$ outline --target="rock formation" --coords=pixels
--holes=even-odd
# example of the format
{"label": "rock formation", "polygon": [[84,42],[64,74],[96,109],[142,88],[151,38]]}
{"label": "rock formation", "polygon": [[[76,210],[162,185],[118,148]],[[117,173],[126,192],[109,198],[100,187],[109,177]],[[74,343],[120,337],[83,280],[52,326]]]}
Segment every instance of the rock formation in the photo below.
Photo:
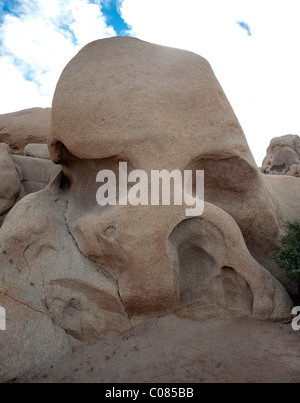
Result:
{"label": "rock formation", "polygon": [[24,156],[14,155],[10,155],[15,164],[21,174],[22,192],[20,196],[23,197],[26,195],[43,189],[47,186],[60,170],[60,167],[52,163],[53,162],[46,159]]}
{"label": "rock formation", "polygon": [[50,156],[47,144],[29,144],[25,146],[24,151],[24,155],[27,156],[38,158],[46,159],[50,159]]}
{"label": "rock formation", "polygon": [[51,108],[33,108],[11,113],[9,113],[0,115],[0,142],[8,144],[12,153],[23,155],[25,146],[31,143],[47,143],[47,138],[50,132],[51,112]]}
{"label": "rock formation", "polygon": [[[123,333],[146,318],[174,314],[179,317],[199,320],[211,317],[246,317],[261,320],[278,320],[289,317],[292,302],[283,285],[291,286],[274,261],[285,219],[300,214],[300,189],[294,190],[296,178],[278,182],[274,176],[270,181],[258,170],[241,128],[208,62],[201,57],[189,52],[154,45],[131,38],[118,37],[94,42],[82,49],[63,71],[54,95],[49,149],[52,160],[62,166],[62,170],[44,190],[24,197],[8,214],[0,231],[0,306],[7,307],[8,327],[0,357],[2,363],[10,354],[10,364],[0,369],[2,381],[25,372],[24,361],[36,369],[68,354],[68,343],[96,338],[111,330]],[[95,200],[99,185],[95,179],[99,170],[111,170],[118,176],[120,161],[128,163],[128,173],[140,168],[151,178],[151,170],[205,170],[205,203],[203,215],[187,219],[184,205],[135,206],[130,204],[99,206]],[[25,328],[27,337],[31,336],[30,323],[34,323],[34,336],[30,347],[24,342],[22,353],[14,347],[20,342],[17,335]],[[42,353],[55,339],[55,346],[46,355]],[[293,200],[287,199],[288,191],[293,192]]]}
{"label": "rock formation", "polygon": [[[0,228],[9,210],[13,207],[16,202],[20,200],[28,194],[42,190],[47,186],[60,170],[60,166],[56,165],[51,161],[43,158],[39,158],[10,154],[10,150],[8,145],[3,142],[0,146],[0,175],[1,179],[0,184]],[[40,150],[39,156],[47,156],[45,149],[46,145],[38,144],[33,144],[38,147],[39,152]],[[34,155],[39,155],[36,151]],[[42,150],[43,155],[40,154]]]}
{"label": "rock formation", "polygon": [[300,177],[300,137],[297,135],[284,135],[286,136],[277,137],[272,139],[269,146],[267,150],[267,154],[262,163],[261,171],[266,174],[281,175],[289,175],[297,177]]}
{"label": "rock formation", "polygon": [[17,168],[14,163],[9,153],[9,147],[5,144],[0,144],[0,216],[6,213],[15,203],[21,190],[21,180]]}

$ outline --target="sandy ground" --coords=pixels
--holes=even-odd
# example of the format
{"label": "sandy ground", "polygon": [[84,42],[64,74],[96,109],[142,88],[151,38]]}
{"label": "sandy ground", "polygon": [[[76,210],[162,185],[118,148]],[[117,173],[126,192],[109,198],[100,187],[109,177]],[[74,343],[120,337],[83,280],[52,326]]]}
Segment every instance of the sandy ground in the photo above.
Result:
{"label": "sandy ground", "polygon": [[66,360],[36,373],[29,374],[12,382],[17,382],[102,383],[152,383],[170,382],[174,383],[189,382],[193,383],[216,382],[222,383],[237,382],[255,383],[260,382],[276,383],[285,382],[300,383],[300,332],[293,331],[290,324],[250,321],[252,320],[214,319],[198,322],[170,316],[164,318],[148,320],[125,335],[109,334],[102,340],[82,344],[75,349],[73,355]]}

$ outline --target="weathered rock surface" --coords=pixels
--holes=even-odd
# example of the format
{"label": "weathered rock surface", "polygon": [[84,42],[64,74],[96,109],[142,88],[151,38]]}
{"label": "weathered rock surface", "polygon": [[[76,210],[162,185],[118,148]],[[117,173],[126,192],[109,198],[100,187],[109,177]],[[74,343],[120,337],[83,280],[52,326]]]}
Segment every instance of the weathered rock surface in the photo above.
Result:
{"label": "weathered rock surface", "polygon": [[27,144],[25,147],[24,151],[24,155],[27,156],[45,159],[50,159],[50,156],[47,144]]}
{"label": "weathered rock surface", "polygon": [[6,213],[14,204],[21,190],[21,181],[18,172],[12,159],[9,153],[8,147],[4,144],[0,144],[0,216]]}
{"label": "weathered rock surface", "polygon": [[0,115],[0,143],[4,143],[8,144],[12,153],[23,155],[25,146],[31,143],[40,143],[44,144],[47,143],[47,138],[50,132],[51,114],[51,108],[33,108],[11,113]]}
{"label": "weathered rock surface", "polygon": [[[280,320],[290,316],[292,301],[276,275],[278,268],[274,262],[283,223],[282,207],[286,196],[275,194],[278,182],[269,183],[257,168],[237,119],[207,61],[192,53],[150,44],[132,38],[118,37],[94,42],[86,46],[68,65],[59,80],[53,102],[51,133],[49,137],[50,154],[53,161],[62,165],[62,170],[47,188],[24,198],[9,213],[0,231],[0,272],[14,274],[25,291],[32,287],[32,296],[38,309],[42,307],[54,324],[65,331],[73,342],[98,338],[112,330],[121,333],[149,317],[164,316],[171,313],[183,318],[199,320],[215,317],[237,317],[265,320]],[[99,206],[95,200],[99,185],[95,179],[99,170],[110,170],[119,175],[119,162],[128,162],[128,173],[140,168],[150,179],[152,170],[205,171],[205,199],[203,215],[188,219],[185,205],[127,205],[113,205]],[[30,181],[31,165],[37,167],[37,158],[14,156],[14,161],[23,173],[23,184]],[[294,192],[296,202],[285,211],[285,218],[300,213],[300,193]],[[38,366],[45,363],[39,354],[43,340],[39,337],[36,341],[37,353],[31,357]],[[9,295],[11,276],[2,275],[0,285]],[[16,367],[21,371],[24,356],[14,356]],[[51,161],[41,160],[41,182],[44,177],[43,168]],[[7,332],[6,350],[14,351]],[[291,183],[285,183],[289,191]],[[117,182],[117,194],[121,185]],[[53,339],[50,335],[45,344]]]}
{"label": "weathered rock surface", "polygon": [[6,331],[0,331],[0,382],[4,382],[26,372],[35,368],[36,370],[49,365],[58,360],[65,358],[72,353],[70,343],[64,331],[53,323],[52,319],[47,310],[42,296],[34,286],[30,282],[26,280],[26,272],[20,273],[10,260],[9,262],[1,246],[0,251],[0,306],[5,307],[7,320],[6,327]]}
{"label": "weathered rock surface", "polygon": [[[0,305],[7,308],[8,326],[6,332],[0,334],[1,342],[0,356],[3,363],[9,356],[12,363],[2,368],[1,381],[6,380],[33,367],[44,366],[70,352],[67,342],[67,333],[72,339],[83,340],[96,337],[112,329],[122,332],[132,328],[119,297],[117,283],[98,265],[90,261],[79,252],[65,222],[67,199],[65,191],[57,188],[59,177],[44,192],[29,195],[23,199],[10,211],[0,231]],[[20,335],[21,329],[26,324],[24,335]],[[48,354],[43,354],[44,349],[49,349]],[[35,335],[31,335],[31,325]]]}
{"label": "weathered rock surface", "polygon": [[[242,130],[228,102],[207,61],[192,53],[154,45],[130,38],[113,38],[94,42],[85,47],[66,67],[58,83],[53,102],[51,135],[49,139],[50,153],[54,161],[62,163],[64,172],[71,184],[69,198],[67,219],[69,227],[82,253],[103,265],[119,282],[121,295],[129,315],[152,314],[181,306],[178,284],[178,250],[170,257],[165,247],[166,241],[176,226],[187,217],[182,206],[159,207],[139,208],[119,206],[111,208],[101,208],[94,203],[97,187],[93,180],[99,170],[108,168],[118,174],[118,161],[128,161],[128,170],[143,169],[151,178],[151,170],[205,170],[205,201],[215,205],[231,215],[240,228],[248,248],[254,258],[266,268],[274,262],[274,250],[278,245],[278,226],[275,207],[267,194],[262,177],[256,166]],[[106,231],[112,227],[115,235],[107,240]],[[202,255],[203,246],[200,246],[198,261]]]}
{"label": "weathered rock surface", "polygon": [[19,168],[22,173],[22,184],[23,196],[35,192],[39,191],[45,188],[57,174],[61,169],[60,165],[55,165],[52,161],[45,159],[33,157],[15,155],[11,155],[12,159],[17,167]]}
{"label": "weathered rock surface", "polygon": [[272,139],[269,146],[267,150],[267,154],[262,163],[261,171],[266,174],[281,175],[289,175],[299,177],[300,175],[300,137],[297,135],[284,135],[286,136],[277,137]]}
{"label": "weathered rock surface", "polygon": [[208,62],[200,56],[186,51],[154,45],[134,38],[117,37],[90,43],[67,65],[59,80],[53,102],[51,136],[49,140],[52,159],[58,162],[60,158],[59,144],[63,143],[72,154],[82,159],[98,159],[123,154],[133,162],[139,158],[145,168],[163,157],[162,165],[175,164],[174,157],[180,156],[180,163],[187,165],[190,161],[199,156],[199,146],[204,154],[211,154],[225,157],[232,154],[232,148],[251,165],[256,166],[241,128],[225,95]]}
{"label": "weathered rock surface", "polygon": [[[0,228],[8,212],[14,205],[18,201],[28,194],[44,189],[57,174],[61,170],[60,166],[47,159],[26,156],[21,156],[10,154],[10,150],[8,144],[0,144]],[[38,144],[39,151],[43,151],[44,156],[46,156],[47,145],[43,145],[42,150]]]}

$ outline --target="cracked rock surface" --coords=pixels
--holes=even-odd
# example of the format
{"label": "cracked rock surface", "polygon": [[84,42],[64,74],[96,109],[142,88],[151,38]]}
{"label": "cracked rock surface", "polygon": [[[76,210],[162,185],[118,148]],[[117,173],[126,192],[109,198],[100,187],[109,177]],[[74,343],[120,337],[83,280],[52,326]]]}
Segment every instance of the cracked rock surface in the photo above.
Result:
{"label": "cracked rock surface", "polygon": [[[96,337],[112,329],[124,332],[132,327],[119,297],[117,283],[99,265],[88,260],[78,249],[66,223],[67,199],[64,189],[57,190],[61,179],[60,173],[52,184],[42,193],[29,195],[17,204],[13,213],[8,215],[1,229],[0,240],[0,285],[0,306],[6,306],[8,320],[6,333],[1,333],[0,361],[8,363],[0,366],[0,380],[4,381],[26,371],[30,368],[45,366],[70,354],[72,345],[78,341]],[[20,349],[20,355],[14,353]],[[23,220],[28,216],[29,220]],[[10,228],[14,228],[13,234]]]}
{"label": "cracked rock surface", "polygon": [[[20,177],[23,189],[41,190],[23,197],[9,212],[0,231],[0,306],[7,308],[7,331],[1,335],[0,361],[5,363],[0,370],[0,380],[4,381],[53,364],[69,355],[72,348],[95,339],[102,339],[113,330],[119,339],[128,331],[138,336],[134,329],[138,323],[149,345],[143,345],[146,355],[136,362],[136,371],[144,371],[146,365],[153,365],[151,379],[156,379],[155,369],[161,362],[155,352],[156,344],[160,355],[167,351],[166,361],[173,363],[180,349],[180,366],[189,367],[183,358],[184,352],[188,353],[191,369],[193,356],[202,345],[212,352],[215,346],[206,344],[220,327],[205,328],[201,322],[211,318],[229,320],[226,326],[238,319],[280,321],[290,317],[292,301],[287,291],[289,284],[274,259],[280,245],[280,235],[286,220],[300,215],[300,188],[295,189],[298,178],[267,176],[259,172],[239,123],[208,62],[201,57],[189,52],[164,47],[125,37],[114,37],[93,42],[80,51],[65,68],[57,85],[53,101],[51,128],[48,144],[52,161],[56,164],[56,176],[44,190],[37,187],[50,181],[54,164],[46,159],[13,155],[14,178]],[[149,179],[153,170],[171,173],[175,168],[182,178],[186,170],[205,172],[205,197],[203,214],[191,217],[187,215],[185,203],[123,203],[123,194],[129,192],[142,193],[130,178],[141,172]],[[115,203],[98,204],[96,196],[100,185],[97,181],[99,171],[108,171],[114,178]],[[98,379],[126,380],[126,359],[121,359],[122,368]],[[164,338],[164,346],[143,322],[150,318],[158,335]],[[126,184],[120,179],[121,161],[127,165]],[[190,196],[196,193],[197,183],[192,182],[189,189],[180,184]],[[180,374],[170,365],[171,380],[179,379]],[[175,315],[171,321],[157,319],[171,314]],[[35,175],[37,188],[31,183],[32,171]],[[132,379],[146,379],[132,374]],[[233,337],[229,331],[223,336]],[[224,354],[229,346],[224,343]]]}

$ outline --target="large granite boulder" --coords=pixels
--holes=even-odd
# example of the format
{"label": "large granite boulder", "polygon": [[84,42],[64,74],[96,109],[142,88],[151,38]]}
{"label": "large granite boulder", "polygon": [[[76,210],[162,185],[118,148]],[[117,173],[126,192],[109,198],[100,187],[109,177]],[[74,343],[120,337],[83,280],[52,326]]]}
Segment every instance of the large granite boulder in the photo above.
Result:
{"label": "large granite boulder", "polygon": [[[35,330],[46,337],[36,337],[36,354],[25,345],[23,353],[14,354],[14,341],[10,342],[10,329],[6,334],[4,356],[11,350],[18,369],[22,373],[24,358],[30,356],[35,365],[45,365],[45,357],[41,355],[42,346],[52,342],[57,326],[67,334],[71,343],[97,338],[112,330],[122,333],[149,317],[163,316],[172,313],[180,317],[199,320],[211,317],[246,317],[261,320],[279,320],[289,317],[292,301],[282,284],[290,286],[274,260],[285,218],[300,213],[300,191],[293,192],[298,204],[281,211],[286,195],[276,192],[277,182],[268,182],[258,170],[236,117],[208,62],[201,57],[192,53],[151,44],[131,38],[119,37],[93,42],[82,49],[63,71],[54,95],[49,147],[52,160],[63,168],[44,190],[25,197],[9,213],[0,231],[0,287],[15,300],[30,304],[54,323],[48,339],[43,324]],[[139,174],[150,179],[154,170],[176,171],[183,176],[186,170],[205,172],[205,193],[204,212],[196,217],[187,217],[186,205],[178,203],[145,203],[124,203],[124,189],[130,193]],[[100,184],[96,181],[99,171],[119,176],[121,164],[126,162],[131,184],[117,182],[117,203],[100,206],[96,197]],[[190,198],[197,189],[197,181],[186,192]],[[62,336],[56,358],[65,352]],[[11,286],[15,283],[23,285],[26,295]],[[8,368],[3,377],[11,375]],[[290,189],[293,184],[289,182],[285,186]],[[16,309],[11,315],[19,316]]]}

